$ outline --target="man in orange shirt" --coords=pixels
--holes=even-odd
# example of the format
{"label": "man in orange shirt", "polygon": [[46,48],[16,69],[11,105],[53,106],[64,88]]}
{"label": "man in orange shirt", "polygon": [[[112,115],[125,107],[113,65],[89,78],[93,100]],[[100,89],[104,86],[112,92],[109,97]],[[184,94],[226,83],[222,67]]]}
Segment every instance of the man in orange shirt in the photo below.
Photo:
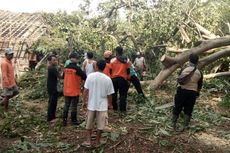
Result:
{"label": "man in orange shirt", "polygon": [[[112,51],[106,50],[108,51],[105,51],[103,55],[104,55],[104,58],[106,62],[106,65],[103,71],[103,73],[107,75],[107,76],[111,78],[111,67],[110,62],[112,58]],[[111,109],[113,108],[112,103],[112,101],[109,101],[108,108]]]}
{"label": "man in orange shirt", "polygon": [[80,86],[81,80],[86,80],[86,75],[77,64],[77,60],[78,56],[77,53],[71,53],[69,57],[71,62],[65,67],[63,76],[64,78],[64,89],[65,103],[63,113],[63,126],[67,126],[68,111],[71,103],[72,110],[71,113],[71,120],[73,125],[77,125],[79,124],[77,118],[77,105],[79,100],[80,90]]}
{"label": "man in orange shirt", "polygon": [[112,100],[113,108],[114,110],[118,110],[117,99],[117,94],[119,90],[120,99],[119,104],[119,109],[122,115],[125,115],[126,113],[126,103],[128,88],[128,82],[127,80],[129,76],[130,72],[130,65],[129,61],[127,57],[123,56],[123,48],[121,47],[116,47],[116,57],[112,59],[110,64],[111,66],[112,74],[111,72],[111,77],[112,79],[115,92],[113,95]]}
{"label": "man in orange shirt", "polygon": [[3,102],[5,112],[6,111],[8,111],[8,109],[9,99],[15,96],[19,93],[18,91],[18,87],[17,87],[15,79],[14,70],[12,63],[12,61],[14,53],[12,49],[10,48],[6,48],[5,51],[5,57],[2,62],[1,64],[2,80],[2,84],[3,90],[2,97],[4,97]]}
{"label": "man in orange shirt", "polygon": [[112,51],[106,50],[108,51],[105,51],[103,55],[106,62],[106,66],[104,70],[103,69],[103,73],[107,75],[109,77],[111,77],[111,69],[110,62],[112,58]]}

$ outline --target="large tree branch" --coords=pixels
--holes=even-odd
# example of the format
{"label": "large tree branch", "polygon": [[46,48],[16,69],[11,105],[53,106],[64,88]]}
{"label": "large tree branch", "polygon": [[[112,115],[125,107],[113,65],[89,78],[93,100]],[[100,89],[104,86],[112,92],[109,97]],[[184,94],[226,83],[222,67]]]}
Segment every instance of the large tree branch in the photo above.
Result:
{"label": "large tree branch", "polygon": [[202,69],[204,66],[209,64],[221,58],[225,57],[230,56],[230,47],[227,48],[212,54],[201,59],[199,63],[198,68]]}
{"label": "large tree branch", "polygon": [[162,70],[161,71],[158,75],[152,82],[150,85],[151,89],[155,89],[159,87],[163,82],[165,80],[179,67],[185,63],[187,60],[188,62],[189,55],[192,53],[199,55],[200,54],[211,49],[221,47],[230,45],[230,36],[227,36],[219,38],[203,41],[199,46],[189,49],[189,50],[182,53],[175,57],[174,59],[177,63],[172,65],[172,66]]}
{"label": "large tree branch", "polygon": [[226,76],[230,76],[230,72],[218,72],[220,73],[215,73],[204,75],[204,78],[207,79],[218,77]]}

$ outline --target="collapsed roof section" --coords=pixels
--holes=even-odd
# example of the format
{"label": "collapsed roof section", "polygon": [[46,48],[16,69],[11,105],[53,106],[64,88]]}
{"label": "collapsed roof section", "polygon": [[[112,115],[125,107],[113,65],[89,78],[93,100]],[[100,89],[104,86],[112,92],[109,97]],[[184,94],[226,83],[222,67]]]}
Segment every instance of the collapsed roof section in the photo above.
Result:
{"label": "collapsed roof section", "polygon": [[22,56],[21,53],[26,50],[32,45],[32,43],[39,39],[42,35],[46,33],[46,26],[40,13],[16,13],[8,11],[4,11],[0,10],[0,52],[2,52],[5,48],[10,47],[14,50],[16,54],[16,58],[20,58]]}

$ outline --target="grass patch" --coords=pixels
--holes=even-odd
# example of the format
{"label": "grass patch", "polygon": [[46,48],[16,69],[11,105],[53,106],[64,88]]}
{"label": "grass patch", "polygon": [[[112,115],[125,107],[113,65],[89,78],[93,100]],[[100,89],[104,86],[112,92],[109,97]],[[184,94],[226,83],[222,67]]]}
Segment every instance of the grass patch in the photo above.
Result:
{"label": "grass patch", "polygon": [[230,96],[228,95],[226,95],[219,104],[220,107],[227,108],[229,109],[230,107]]}

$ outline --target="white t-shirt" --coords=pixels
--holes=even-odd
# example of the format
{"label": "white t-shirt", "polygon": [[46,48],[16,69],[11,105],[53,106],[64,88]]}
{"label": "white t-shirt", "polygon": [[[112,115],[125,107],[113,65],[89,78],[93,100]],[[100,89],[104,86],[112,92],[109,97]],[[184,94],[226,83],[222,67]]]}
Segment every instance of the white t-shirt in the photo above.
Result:
{"label": "white t-shirt", "polygon": [[90,74],[87,77],[84,87],[89,90],[88,105],[88,110],[95,111],[107,111],[108,109],[108,101],[107,96],[113,94],[114,92],[113,84],[111,79],[103,73],[99,72],[94,72]]}

